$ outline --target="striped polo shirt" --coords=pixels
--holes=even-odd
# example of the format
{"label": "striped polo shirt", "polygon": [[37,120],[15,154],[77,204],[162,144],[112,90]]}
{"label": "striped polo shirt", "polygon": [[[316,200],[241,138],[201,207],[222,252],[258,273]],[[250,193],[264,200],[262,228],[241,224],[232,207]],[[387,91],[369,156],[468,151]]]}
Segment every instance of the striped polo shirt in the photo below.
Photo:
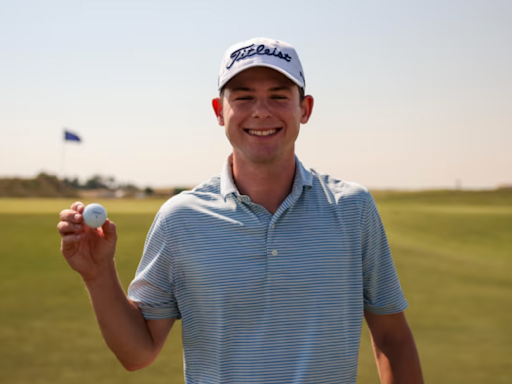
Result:
{"label": "striped polo shirt", "polygon": [[364,187],[306,169],[296,157],[296,170],[292,191],[273,215],[236,189],[228,160],[220,175],[190,191],[174,196],[161,207],[147,236],[142,258],[135,277],[129,288],[129,298],[135,302],[146,319],[182,318],[185,382],[191,384],[265,383],[322,384],[356,383],[359,346],[364,309],[379,315],[402,312],[407,306],[394,266],[387,240],[374,200]]}

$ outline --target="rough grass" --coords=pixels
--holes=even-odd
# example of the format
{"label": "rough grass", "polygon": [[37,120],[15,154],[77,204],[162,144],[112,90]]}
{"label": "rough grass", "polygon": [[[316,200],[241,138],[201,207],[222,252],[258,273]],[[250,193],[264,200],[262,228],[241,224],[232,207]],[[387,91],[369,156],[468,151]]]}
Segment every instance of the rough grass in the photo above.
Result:
{"label": "rough grass", "polygon": [[[511,383],[510,358],[512,351],[512,278],[512,194],[508,192],[454,192],[443,191],[418,193],[374,193],[390,240],[400,279],[410,305],[406,313],[420,352],[426,382],[444,384]],[[70,200],[18,199],[0,199],[0,382],[12,384],[107,383],[183,383],[180,322],[176,324],[161,355],[151,367],[134,373],[125,372],[105,345],[97,328],[87,295],[79,278],[66,264],[59,252],[59,238],[56,231],[58,212],[72,204]],[[119,241],[116,260],[123,285],[127,287],[138,264],[145,236],[162,200],[101,200],[118,227]],[[379,382],[366,327],[362,335],[358,384],[366,384]]]}

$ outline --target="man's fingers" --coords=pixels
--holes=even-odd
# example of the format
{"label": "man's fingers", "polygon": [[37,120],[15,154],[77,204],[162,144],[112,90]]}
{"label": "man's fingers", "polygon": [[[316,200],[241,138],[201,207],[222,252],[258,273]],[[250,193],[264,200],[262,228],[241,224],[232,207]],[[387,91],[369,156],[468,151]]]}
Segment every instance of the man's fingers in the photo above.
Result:
{"label": "man's fingers", "polygon": [[61,211],[59,215],[61,221],[69,221],[75,223],[81,223],[83,220],[82,213],[85,207],[83,203],[81,202],[76,202],[71,205],[71,209],[66,209]]}
{"label": "man's fingers", "polygon": [[65,245],[66,246],[73,245],[80,241],[83,235],[84,234],[70,234],[62,236],[62,239],[63,249]]}
{"label": "man's fingers", "polygon": [[82,213],[85,207],[83,203],[79,201],[77,201],[71,205],[71,210],[75,211],[79,213]]}
{"label": "man's fingers", "polygon": [[67,221],[62,221],[58,223],[57,228],[59,232],[62,236],[69,234],[79,233],[83,231],[84,227],[83,228],[83,224],[78,224]]}
{"label": "man's fingers", "polygon": [[82,214],[74,210],[67,209],[62,211],[61,211],[59,215],[61,221],[68,221],[74,223],[78,223],[76,224],[82,223],[83,219]]}

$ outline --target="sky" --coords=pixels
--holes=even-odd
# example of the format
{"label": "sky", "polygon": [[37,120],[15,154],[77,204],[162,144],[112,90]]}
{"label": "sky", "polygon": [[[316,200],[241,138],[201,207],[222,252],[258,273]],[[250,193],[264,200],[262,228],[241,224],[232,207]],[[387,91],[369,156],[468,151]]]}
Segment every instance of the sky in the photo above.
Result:
{"label": "sky", "polygon": [[[507,0],[463,0],[269,1],[75,0],[0,0],[0,177],[32,177],[41,172],[82,179],[98,174],[144,187],[193,186],[219,174],[231,148],[211,109],[211,99],[217,96],[217,78],[223,53],[232,44],[258,36],[269,37],[293,44],[301,59],[307,83],[306,92],[316,99],[311,121],[302,126],[295,152],[304,165],[340,179],[352,181],[375,189],[431,189],[444,188],[487,189],[512,182],[512,2]],[[83,138],[82,144],[63,143],[63,129],[67,128]]]}

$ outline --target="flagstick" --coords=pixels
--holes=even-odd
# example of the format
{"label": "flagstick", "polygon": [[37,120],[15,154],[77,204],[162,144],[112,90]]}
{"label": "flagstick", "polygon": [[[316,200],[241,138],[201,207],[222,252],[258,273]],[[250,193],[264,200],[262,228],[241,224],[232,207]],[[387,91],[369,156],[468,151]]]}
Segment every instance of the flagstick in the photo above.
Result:
{"label": "flagstick", "polygon": [[60,185],[61,183],[61,197],[64,197],[64,189],[65,169],[65,154],[66,142],[65,131],[64,133],[63,147],[62,156],[61,171],[62,179]]}
{"label": "flagstick", "polygon": [[81,140],[79,136],[69,131],[68,132],[65,126],[64,129],[64,140],[62,154],[62,162],[61,166],[62,180],[62,195],[64,195],[65,190],[65,186],[64,179],[66,178],[65,173],[66,169],[65,169],[66,143],[69,139],[69,141],[74,141],[81,142]]}

